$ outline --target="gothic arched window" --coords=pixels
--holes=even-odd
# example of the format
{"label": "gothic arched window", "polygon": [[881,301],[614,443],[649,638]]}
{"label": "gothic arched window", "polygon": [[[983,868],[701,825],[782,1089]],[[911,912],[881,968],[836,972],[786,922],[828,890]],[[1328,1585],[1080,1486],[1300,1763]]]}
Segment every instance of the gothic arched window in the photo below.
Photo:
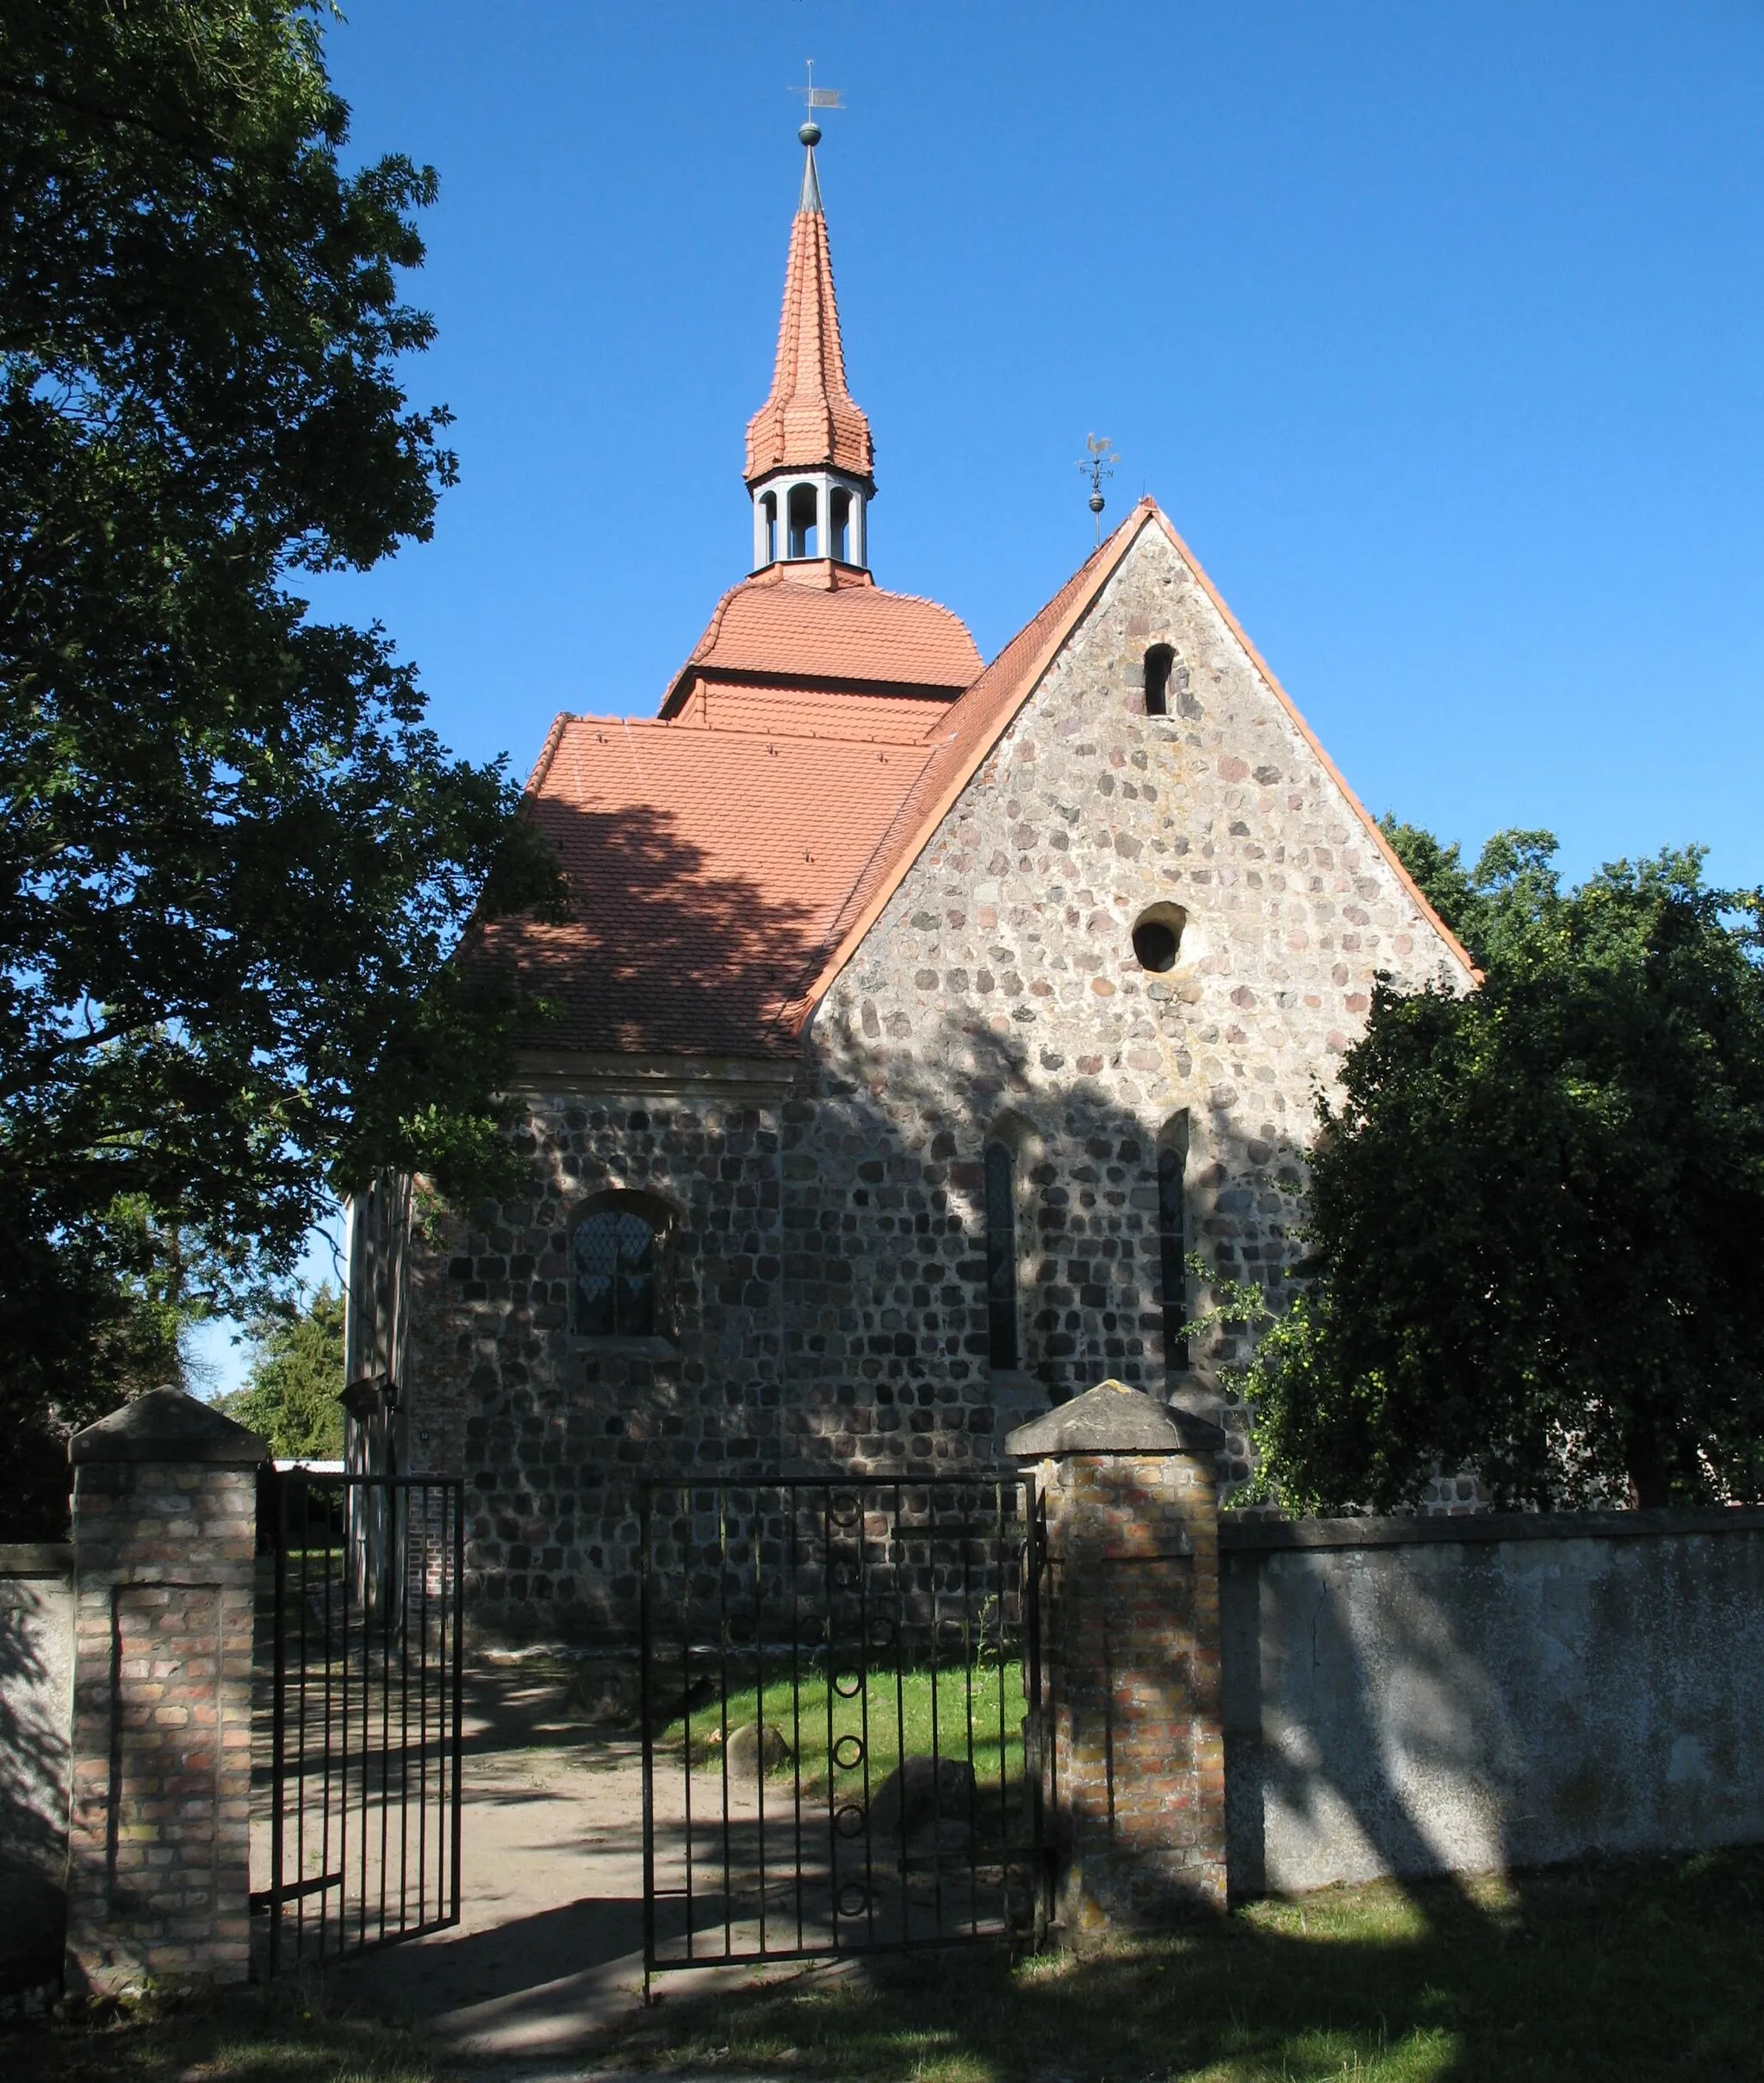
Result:
{"label": "gothic arched window", "polygon": [[1189,1137],[1189,1118],[1185,1112],[1173,1118],[1160,1136],[1158,1154],[1158,1203],[1161,1301],[1166,1370],[1177,1373],[1188,1368],[1189,1354],[1183,1328],[1188,1321],[1186,1261],[1188,1237],[1185,1178]]}
{"label": "gothic arched window", "polygon": [[1168,713],[1168,688],[1174,662],[1173,650],[1169,644],[1158,644],[1149,648],[1144,656],[1144,693],[1146,714],[1161,716]]}
{"label": "gothic arched window", "polygon": [[1016,1224],[1016,1173],[1014,1153],[1003,1141],[994,1140],[987,1143],[984,1153],[985,1256],[989,1361],[995,1369],[1015,1369],[1019,1363]]}
{"label": "gothic arched window", "polygon": [[658,1250],[668,1219],[667,1209],[646,1195],[620,1191],[599,1195],[586,1204],[573,1222],[570,1241],[572,1328],[578,1334],[603,1337],[646,1337],[658,1334]]}

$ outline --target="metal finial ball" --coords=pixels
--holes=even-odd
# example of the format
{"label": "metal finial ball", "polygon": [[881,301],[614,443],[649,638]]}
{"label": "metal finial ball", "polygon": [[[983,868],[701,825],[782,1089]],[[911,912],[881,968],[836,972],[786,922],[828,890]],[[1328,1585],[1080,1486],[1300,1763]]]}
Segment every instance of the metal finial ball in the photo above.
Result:
{"label": "metal finial ball", "polygon": [[812,147],[821,141],[823,134],[819,125],[811,119],[801,125],[798,133],[799,140],[804,146]]}
{"label": "metal finial ball", "polygon": [[1103,511],[1106,502],[1102,494],[1098,491],[1092,493],[1087,503],[1093,514],[1099,514]]}

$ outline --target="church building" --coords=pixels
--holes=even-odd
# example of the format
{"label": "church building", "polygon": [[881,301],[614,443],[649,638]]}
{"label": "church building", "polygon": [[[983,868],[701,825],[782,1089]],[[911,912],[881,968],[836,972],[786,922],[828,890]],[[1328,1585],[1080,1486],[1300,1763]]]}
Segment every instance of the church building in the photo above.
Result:
{"label": "church building", "polygon": [[351,1409],[396,1466],[464,1477],[469,1601],[488,1633],[595,1639],[630,1631],[636,1596],[638,1477],[990,1470],[1008,1429],[1109,1376],[1223,1419],[1222,1481],[1245,1474],[1242,1429],[1220,1404],[1221,1343],[1190,1351],[1182,1328],[1209,1300],[1190,1263],[1278,1290],[1290,1264],[1316,1096],[1365,1022],[1376,975],[1464,987],[1472,971],[1162,510],[1144,500],[988,664],[950,609],[879,585],[869,558],[872,429],[848,389],[811,122],[770,393],[746,430],[752,567],[718,601],[652,718],[558,716],[531,771],[526,811],[556,843],[568,879],[567,920],[499,922],[484,938],[560,1010],[523,1057],[512,1136],[531,1166],[524,1196],[471,1211],[420,1207],[421,1187],[378,1190],[351,1210]]}

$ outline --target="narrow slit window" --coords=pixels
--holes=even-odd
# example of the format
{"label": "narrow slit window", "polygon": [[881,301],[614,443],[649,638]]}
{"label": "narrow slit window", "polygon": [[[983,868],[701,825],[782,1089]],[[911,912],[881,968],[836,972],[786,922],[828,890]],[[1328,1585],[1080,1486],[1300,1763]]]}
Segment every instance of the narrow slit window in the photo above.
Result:
{"label": "narrow slit window", "polygon": [[579,1334],[607,1337],[648,1337],[656,1331],[656,1225],[630,1204],[611,1204],[592,1209],[576,1222],[571,1244],[575,1327]]}
{"label": "narrow slit window", "polygon": [[1173,650],[1169,644],[1159,644],[1148,648],[1144,659],[1144,682],[1145,710],[1147,715],[1163,716],[1168,713],[1168,692],[1174,661]]}
{"label": "narrow slit window", "polygon": [[1158,1160],[1158,1197],[1162,1310],[1166,1370],[1174,1373],[1185,1370],[1189,1363],[1189,1346],[1183,1329],[1188,1319],[1186,1289],[1187,1228],[1184,1181],[1187,1140],[1185,1122],[1179,1133],[1161,1145]]}
{"label": "narrow slit window", "polygon": [[986,1272],[989,1359],[994,1368],[1012,1369],[1019,1365],[1016,1189],[1016,1167],[1012,1152],[1004,1143],[989,1142],[984,1153]]}

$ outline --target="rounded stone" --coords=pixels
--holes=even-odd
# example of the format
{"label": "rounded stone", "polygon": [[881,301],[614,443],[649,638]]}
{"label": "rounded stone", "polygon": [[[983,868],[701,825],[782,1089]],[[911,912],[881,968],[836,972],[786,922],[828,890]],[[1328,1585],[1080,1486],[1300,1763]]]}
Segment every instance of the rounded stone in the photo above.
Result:
{"label": "rounded stone", "polygon": [[792,1754],[781,1731],[773,1725],[745,1724],[730,1732],[726,1746],[727,1768],[731,1776],[752,1780],[786,1761]]}

